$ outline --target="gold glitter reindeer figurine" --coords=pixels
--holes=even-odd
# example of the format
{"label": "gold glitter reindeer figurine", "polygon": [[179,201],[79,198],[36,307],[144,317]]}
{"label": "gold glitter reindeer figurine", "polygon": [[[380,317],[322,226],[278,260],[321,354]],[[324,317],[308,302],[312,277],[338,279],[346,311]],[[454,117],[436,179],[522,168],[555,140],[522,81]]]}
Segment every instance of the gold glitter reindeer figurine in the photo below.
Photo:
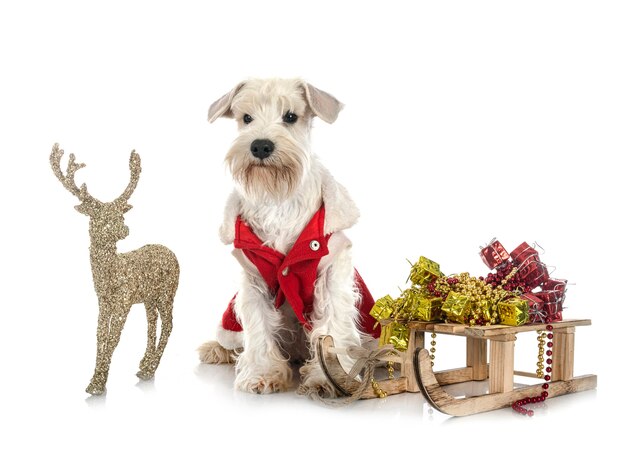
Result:
{"label": "gold glitter reindeer figurine", "polygon": [[[74,209],[90,217],[89,229],[90,239],[90,257],[94,284],[99,304],[96,365],[93,377],[86,390],[89,394],[98,395],[104,393],[113,352],[118,344],[129,310],[133,304],[141,303],[145,305],[148,324],[146,352],[139,366],[138,377],[145,380],[152,378],[158,366],[172,329],[172,318],[173,302],[179,279],[179,264],[173,252],[161,245],[147,245],[128,253],[118,253],[116,243],[128,236],[129,232],[122,216],[133,207],[127,203],[137,185],[141,169],[139,156],[134,150],[131,154],[129,166],[131,174],[130,182],[120,197],[109,203],[102,202],[89,195],[86,184],[78,188],[74,180],[75,173],[86,165],[76,163],[74,154],[70,154],[66,174],[59,168],[63,152],[55,143],[50,156],[52,170],[63,186],[82,202]],[[157,319],[161,317],[161,330],[158,346],[156,341]]]}

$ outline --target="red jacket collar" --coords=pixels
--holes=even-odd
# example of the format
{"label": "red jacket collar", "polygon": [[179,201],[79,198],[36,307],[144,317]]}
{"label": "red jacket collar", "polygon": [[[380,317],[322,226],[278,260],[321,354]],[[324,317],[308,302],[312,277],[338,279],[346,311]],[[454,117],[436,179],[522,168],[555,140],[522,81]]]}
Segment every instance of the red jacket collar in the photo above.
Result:
{"label": "red jacket collar", "polygon": [[310,324],[305,316],[312,311],[314,283],[317,276],[317,269],[321,258],[329,253],[328,246],[330,235],[324,236],[325,207],[322,205],[303,230],[290,251],[285,255],[265,245],[246,223],[239,216],[236,221],[234,246],[243,251],[246,256],[256,267],[271,291],[276,294],[276,308],[278,308],[287,300],[301,323],[309,329]]}

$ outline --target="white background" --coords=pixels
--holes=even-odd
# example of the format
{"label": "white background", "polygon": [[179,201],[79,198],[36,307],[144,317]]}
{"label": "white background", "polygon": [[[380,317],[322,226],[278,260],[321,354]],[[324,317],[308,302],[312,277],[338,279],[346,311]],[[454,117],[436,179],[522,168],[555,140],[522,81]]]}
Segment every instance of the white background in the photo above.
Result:
{"label": "white background", "polygon": [[[2,2],[0,8],[0,137],[3,173],[0,178],[2,255],[0,261],[2,288],[0,396],[1,448],[216,448],[218,438],[237,444],[284,447],[351,446],[522,446],[591,443],[615,433],[616,417],[608,409],[621,406],[623,291],[623,159],[626,111],[625,10],[621,2],[598,1],[318,2],[131,2]],[[315,151],[355,198],[362,218],[350,232],[356,265],[376,297],[397,292],[409,274],[407,260],[424,255],[439,262],[446,273],[487,274],[477,249],[495,236],[510,250],[523,241],[539,243],[555,277],[569,279],[565,318],[592,318],[593,326],[577,329],[575,374],[598,374],[598,390],[552,399],[531,420],[505,410],[455,420],[430,412],[419,393],[332,409],[292,393],[259,397],[232,391],[233,368],[198,365],[195,348],[213,336],[214,328],[236,285],[240,268],[217,236],[223,205],[232,184],[222,159],[235,135],[235,124],[225,119],[210,125],[205,121],[209,105],[243,79],[257,76],[302,77],[347,105],[333,126],[317,121],[313,139]],[[147,243],[164,243],[176,253],[181,263],[180,288],[176,298],[174,330],[154,382],[138,382],[134,374],[144,348],[145,318],[142,306],[133,307],[113,362],[106,396],[91,399],[84,391],[93,369],[97,304],[88,261],[88,219],[72,209],[78,203],[54,178],[47,159],[55,141],[88,165],[78,176],[100,200],[113,200],[128,183],[128,157],[133,148],[141,154],[143,171],[126,220],[132,234],[119,245],[124,252]],[[458,340],[439,339],[438,367],[464,361]],[[516,356],[521,369],[532,370],[536,356],[532,347]]]}

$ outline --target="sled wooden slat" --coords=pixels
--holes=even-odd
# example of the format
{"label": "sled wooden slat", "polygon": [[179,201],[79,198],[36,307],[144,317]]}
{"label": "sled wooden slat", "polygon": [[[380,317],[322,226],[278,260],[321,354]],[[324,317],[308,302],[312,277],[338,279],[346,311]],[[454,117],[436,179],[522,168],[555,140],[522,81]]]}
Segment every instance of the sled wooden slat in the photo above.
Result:
{"label": "sled wooden slat", "polygon": [[[468,336],[474,336],[480,338],[489,338],[500,335],[509,335],[518,333],[545,329],[546,325],[541,323],[539,324],[530,324],[519,326],[496,325],[488,326],[476,326],[472,327],[464,325],[464,334]],[[562,328],[566,328],[580,326],[587,326],[591,325],[591,320],[566,320],[559,322],[553,322],[552,324],[555,330]]]}

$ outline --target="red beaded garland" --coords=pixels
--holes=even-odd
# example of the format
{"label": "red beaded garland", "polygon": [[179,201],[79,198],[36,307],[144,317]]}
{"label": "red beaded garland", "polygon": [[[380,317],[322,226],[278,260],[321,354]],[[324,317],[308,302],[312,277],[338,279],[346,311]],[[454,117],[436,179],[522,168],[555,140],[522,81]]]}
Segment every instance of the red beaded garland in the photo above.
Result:
{"label": "red beaded garland", "polygon": [[[508,261],[502,265],[494,272],[489,273],[486,277],[479,277],[479,279],[494,288],[500,285],[505,278],[509,275],[516,266],[510,261]],[[519,272],[517,272],[502,286],[504,290],[511,291],[517,291],[523,293],[529,292],[533,289],[523,281]]]}
{"label": "red beaded garland", "polygon": [[[532,397],[527,397],[516,401],[511,405],[513,410],[521,414],[531,417],[534,415],[534,411],[523,406],[532,403],[539,403],[545,401],[548,396],[549,381],[551,380],[551,376],[547,374],[543,377],[546,382],[541,385],[542,391],[540,395]],[[553,345],[552,341],[553,337],[553,333],[548,333],[546,337],[550,340],[547,343],[548,350],[546,352],[547,356],[551,357],[553,353],[551,349]],[[549,358],[545,361],[547,365],[545,370],[548,374],[552,372],[552,359]],[[553,331],[553,326],[549,324],[545,327],[547,331]]]}

